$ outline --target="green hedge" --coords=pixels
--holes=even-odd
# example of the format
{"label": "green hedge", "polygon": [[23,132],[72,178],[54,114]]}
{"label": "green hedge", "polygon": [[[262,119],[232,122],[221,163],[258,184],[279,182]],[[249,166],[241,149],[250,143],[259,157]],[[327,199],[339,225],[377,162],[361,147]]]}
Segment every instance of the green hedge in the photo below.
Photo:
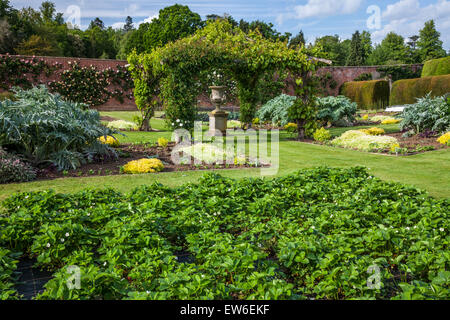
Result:
{"label": "green hedge", "polygon": [[450,92],[450,75],[445,75],[441,76],[427,77],[415,79],[400,80],[393,83],[390,99],[390,105],[397,105],[412,104],[416,102],[417,98],[422,98],[430,92],[432,97],[441,96]]}
{"label": "green hedge", "polygon": [[347,82],[342,85],[341,90],[341,94],[351,99],[352,101],[357,103],[359,109],[367,110],[372,109],[380,109],[386,107],[389,103],[389,94],[390,90],[388,81],[384,80],[374,80],[372,81],[361,81]]}
{"label": "green hedge", "polygon": [[450,74],[450,56],[445,58],[430,60],[426,62],[425,63],[422,72],[422,77],[437,76],[442,75],[446,75]]}

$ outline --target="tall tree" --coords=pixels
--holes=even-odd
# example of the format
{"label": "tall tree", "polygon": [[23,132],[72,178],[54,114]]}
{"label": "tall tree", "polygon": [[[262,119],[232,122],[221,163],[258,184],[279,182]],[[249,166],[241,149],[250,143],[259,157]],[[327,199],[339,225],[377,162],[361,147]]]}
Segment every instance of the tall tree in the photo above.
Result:
{"label": "tall tree", "polygon": [[374,65],[384,65],[403,64],[412,62],[410,58],[408,47],[406,46],[404,38],[400,35],[393,32],[390,32],[383,40],[373,51],[368,60],[368,63]]}
{"label": "tall tree", "polygon": [[203,26],[203,23],[199,14],[192,12],[189,7],[176,4],[165,8],[159,11],[159,16],[150,23],[147,30],[143,35],[144,46],[144,50],[148,52],[152,50],[153,48],[163,46],[168,43],[190,35]]}
{"label": "tall tree", "polygon": [[446,53],[443,47],[443,43],[440,39],[440,33],[436,29],[434,19],[426,22],[424,27],[419,33],[419,41],[418,39],[417,44],[420,54],[420,58],[424,61],[437,58],[445,57]]}
{"label": "tall tree", "polygon": [[123,28],[125,32],[128,32],[134,29],[132,17],[128,16],[127,15],[125,22],[125,24]]}
{"label": "tall tree", "polygon": [[349,48],[344,46],[340,39],[338,35],[330,36],[332,35],[327,35],[316,39],[315,44],[317,45],[321,45],[326,58],[332,60],[333,65],[341,66],[346,65]]}
{"label": "tall tree", "polygon": [[94,29],[92,28],[97,27],[102,30],[105,28],[104,22],[98,17],[95,18],[95,19],[90,22],[89,29]]}
{"label": "tall tree", "polygon": [[364,61],[364,50],[361,38],[361,35],[359,31],[356,31],[352,36],[351,44],[350,47],[350,51],[347,60],[347,65],[350,66],[358,66],[363,65]]}
{"label": "tall tree", "polygon": [[373,50],[372,44],[371,35],[368,31],[363,31],[361,34],[362,55],[363,60],[363,64],[366,65],[368,57],[369,57]]}
{"label": "tall tree", "polygon": [[304,34],[302,30],[300,30],[298,34],[290,40],[289,44],[289,48],[299,47],[306,44],[306,42]]}

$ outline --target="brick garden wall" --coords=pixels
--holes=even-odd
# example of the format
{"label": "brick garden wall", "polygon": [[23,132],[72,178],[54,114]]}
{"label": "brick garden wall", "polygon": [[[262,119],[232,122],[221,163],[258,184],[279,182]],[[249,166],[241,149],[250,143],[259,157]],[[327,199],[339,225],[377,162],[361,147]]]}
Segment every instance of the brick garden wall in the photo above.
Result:
{"label": "brick garden wall", "polygon": [[[336,82],[336,86],[334,89],[328,88],[328,93],[335,96],[339,94],[339,89],[344,82],[352,81],[360,75],[366,73],[371,73],[374,79],[380,78],[380,75],[377,71],[378,66],[343,67],[331,67],[322,67],[317,72],[318,77],[323,76],[329,73],[332,79]],[[108,68],[114,68],[118,66],[125,66],[128,62],[124,60],[92,59],[64,57],[39,57],[37,58],[42,59],[51,65],[55,63],[59,63],[62,64],[62,69],[69,69],[69,63],[77,62],[81,66],[93,66],[100,70]],[[123,103],[121,103],[115,99],[111,99],[103,105],[95,108],[102,111],[122,111],[137,110],[134,101],[125,97]],[[202,94],[199,98],[199,105],[203,107],[211,107],[211,104],[207,95],[208,94]],[[38,78],[38,82],[47,83],[56,80],[56,74],[49,77],[42,75]],[[288,82],[285,93],[293,95],[294,93],[294,86],[292,80]],[[410,66],[415,71],[423,66],[420,64]],[[32,57],[22,56],[13,56],[20,59],[29,59]],[[227,105],[232,106],[233,102]]]}

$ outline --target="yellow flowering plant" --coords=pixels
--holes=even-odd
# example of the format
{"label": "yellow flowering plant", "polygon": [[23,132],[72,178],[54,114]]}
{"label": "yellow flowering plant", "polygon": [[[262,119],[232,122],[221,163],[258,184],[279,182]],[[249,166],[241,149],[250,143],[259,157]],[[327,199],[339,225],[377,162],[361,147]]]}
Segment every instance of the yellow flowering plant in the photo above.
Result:
{"label": "yellow flowering plant", "polygon": [[448,132],[438,138],[437,141],[438,142],[441,144],[450,146],[450,132]]}
{"label": "yellow flowering plant", "polygon": [[382,121],[381,124],[385,125],[390,124],[396,124],[400,122],[400,120],[399,119],[391,118],[392,119],[387,119]]}
{"label": "yellow flowering plant", "polygon": [[316,130],[314,134],[313,135],[314,140],[317,141],[322,142],[330,140],[332,136],[331,137],[330,131],[329,131],[322,127],[322,128]]}
{"label": "yellow flowering plant", "polygon": [[376,135],[381,135],[385,133],[384,129],[380,128],[373,127],[368,129],[364,129],[358,130],[369,135],[378,136]]}
{"label": "yellow flowering plant", "polygon": [[164,168],[164,166],[160,159],[151,158],[153,159],[148,159],[144,158],[145,159],[136,160],[128,162],[128,163],[121,168],[121,173],[133,174],[150,173],[154,173],[162,171]]}
{"label": "yellow flowering plant", "polygon": [[111,136],[102,136],[97,139],[103,144],[104,144],[108,145],[112,147],[119,147],[120,145],[120,143],[115,137]]}
{"label": "yellow flowering plant", "polygon": [[159,147],[167,148],[166,147],[168,146],[169,140],[163,137],[159,137],[161,138],[158,138],[157,142]]}

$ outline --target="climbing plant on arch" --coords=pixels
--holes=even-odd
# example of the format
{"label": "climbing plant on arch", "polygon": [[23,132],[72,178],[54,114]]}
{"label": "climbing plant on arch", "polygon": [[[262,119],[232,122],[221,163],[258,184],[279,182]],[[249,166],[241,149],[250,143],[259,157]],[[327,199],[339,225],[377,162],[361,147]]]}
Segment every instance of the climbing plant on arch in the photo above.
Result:
{"label": "climbing plant on arch", "polygon": [[[231,24],[226,21],[209,22],[206,27],[198,31],[193,35],[156,49],[150,53],[138,55],[132,53],[128,58],[134,79],[141,87],[135,91],[136,100],[138,104],[144,101],[151,101],[153,95],[158,92],[161,100],[164,104],[169,126],[173,126],[177,119],[183,120],[188,129],[192,128],[196,114],[197,98],[205,84],[207,74],[212,70],[218,71],[234,79],[237,85],[237,95],[240,102],[241,121],[246,124],[250,124],[253,118],[260,95],[259,86],[260,81],[265,74],[284,74],[288,73],[295,76],[305,77],[315,71],[318,60],[310,59],[311,55],[317,56],[314,48],[307,53],[306,48],[296,49],[289,49],[286,42],[268,40],[264,38],[257,32],[245,33],[238,28],[233,28]],[[301,109],[314,104],[311,99],[299,96],[298,102],[291,108]],[[308,81],[296,81],[299,88],[298,93],[305,95],[312,92],[304,86],[313,85]],[[315,120],[304,118],[310,115],[299,110],[291,112],[297,120]]]}

